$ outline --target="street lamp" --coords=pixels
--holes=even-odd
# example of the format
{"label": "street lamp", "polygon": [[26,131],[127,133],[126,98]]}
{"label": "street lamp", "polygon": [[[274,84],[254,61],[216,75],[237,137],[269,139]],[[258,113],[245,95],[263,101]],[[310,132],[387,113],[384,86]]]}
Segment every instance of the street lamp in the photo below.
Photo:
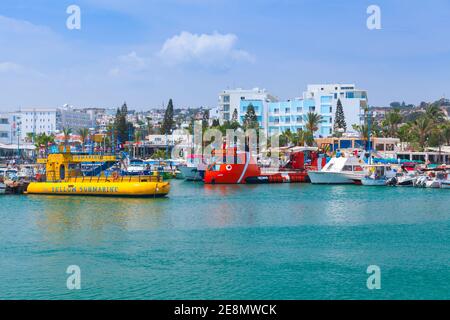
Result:
{"label": "street lamp", "polygon": [[19,120],[17,123],[17,129],[16,127],[17,133],[17,143],[18,141],[17,145],[18,145],[17,149],[18,155],[17,160],[17,164],[19,164],[20,160],[20,135],[21,131],[20,129],[21,123]]}
{"label": "street lamp", "polygon": [[367,118],[368,128],[368,142],[369,160],[369,164],[372,164],[372,160],[371,153],[372,149],[371,142],[372,133],[371,132],[371,122],[372,116],[374,117],[376,116],[376,112],[372,112],[370,111],[370,107],[368,107],[367,114],[368,120]]}

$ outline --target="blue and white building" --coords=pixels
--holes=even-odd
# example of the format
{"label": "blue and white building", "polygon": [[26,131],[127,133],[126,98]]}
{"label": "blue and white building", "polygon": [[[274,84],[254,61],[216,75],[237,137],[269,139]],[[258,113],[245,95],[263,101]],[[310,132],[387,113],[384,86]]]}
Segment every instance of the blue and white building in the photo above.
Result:
{"label": "blue and white building", "polygon": [[247,110],[248,105],[252,104],[263,128],[267,127],[268,103],[271,102],[278,101],[278,98],[272,95],[264,89],[257,88],[249,89],[243,89],[240,88],[232,90],[224,90],[219,93],[219,100],[220,118],[221,122],[232,120],[232,117],[235,109],[237,111],[238,121],[241,122]]}
{"label": "blue and white building", "polygon": [[334,117],[338,99],[342,104],[347,126],[347,131],[352,132],[352,124],[360,124],[362,109],[367,106],[367,91],[358,89],[354,84],[321,84],[317,85],[308,85],[306,90],[301,97],[285,101],[281,101],[269,94],[264,90],[255,89],[251,90],[226,90],[220,95],[219,102],[219,107],[221,111],[221,121],[231,120],[234,109],[236,109],[238,114],[238,121],[242,124],[247,109],[250,104],[254,107],[260,125],[269,135],[284,132],[289,129],[292,133],[298,130],[305,130],[306,118],[308,112],[314,112],[322,115],[322,123],[320,123],[316,136],[328,137],[333,134]]}

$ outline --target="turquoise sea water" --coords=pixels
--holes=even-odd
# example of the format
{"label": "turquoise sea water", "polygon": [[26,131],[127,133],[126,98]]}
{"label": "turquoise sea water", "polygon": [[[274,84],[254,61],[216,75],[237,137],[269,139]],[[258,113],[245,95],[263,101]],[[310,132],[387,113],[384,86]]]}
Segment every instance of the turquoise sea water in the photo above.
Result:
{"label": "turquoise sea water", "polygon": [[[171,195],[165,199],[141,199],[51,196],[0,196],[0,299],[389,299],[450,299],[450,192],[446,190],[403,188],[378,188],[354,186],[316,186],[307,184],[242,186],[209,186],[173,180]],[[66,288],[66,267],[77,264],[81,269],[81,291],[71,291]],[[378,265],[381,269],[381,289],[370,291],[366,286],[368,265]]]}

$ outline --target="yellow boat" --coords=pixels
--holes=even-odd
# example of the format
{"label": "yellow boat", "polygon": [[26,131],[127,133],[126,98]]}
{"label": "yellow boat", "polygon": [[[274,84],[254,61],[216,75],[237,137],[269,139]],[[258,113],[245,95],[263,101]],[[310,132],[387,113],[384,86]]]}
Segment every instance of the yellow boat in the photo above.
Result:
{"label": "yellow boat", "polygon": [[116,156],[90,155],[78,155],[72,154],[68,151],[49,155],[44,159],[38,159],[38,163],[46,165],[46,182],[32,182],[28,185],[26,193],[29,194],[74,195],[117,196],[138,197],[159,197],[166,196],[170,190],[170,183],[163,181],[162,177],[157,175],[151,176],[120,176],[116,173],[109,177],[103,175],[90,177],[82,176],[77,164],[89,162],[99,163],[110,162],[117,162]]}

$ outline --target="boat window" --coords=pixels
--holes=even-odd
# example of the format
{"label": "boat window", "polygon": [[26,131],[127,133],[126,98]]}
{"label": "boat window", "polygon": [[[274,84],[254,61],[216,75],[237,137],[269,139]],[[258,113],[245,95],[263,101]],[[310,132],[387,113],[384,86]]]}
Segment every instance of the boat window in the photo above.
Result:
{"label": "boat window", "polygon": [[332,163],[330,163],[327,169],[327,170],[331,170],[333,168],[334,164]]}
{"label": "boat window", "polygon": [[360,166],[354,166],[353,170],[356,171],[363,171],[363,168]]}
{"label": "boat window", "polygon": [[343,167],[343,171],[353,171],[353,170],[352,166],[348,165],[346,165]]}

